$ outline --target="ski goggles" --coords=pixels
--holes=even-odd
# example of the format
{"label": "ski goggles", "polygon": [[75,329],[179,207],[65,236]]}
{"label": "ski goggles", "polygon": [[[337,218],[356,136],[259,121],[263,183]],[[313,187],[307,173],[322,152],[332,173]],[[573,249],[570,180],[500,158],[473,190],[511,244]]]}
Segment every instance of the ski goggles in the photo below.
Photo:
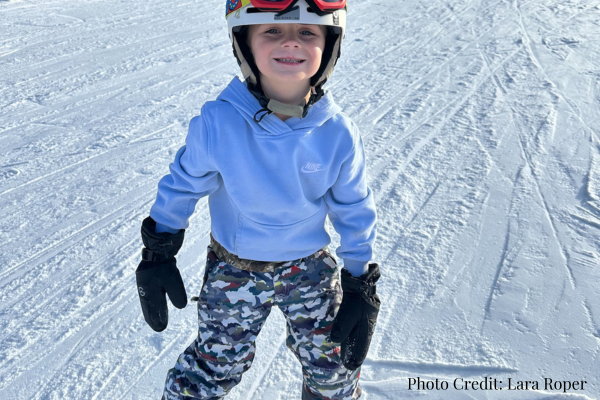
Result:
{"label": "ski goggles", "polygon": [[[271,11],[278,12],[286,10],[294,4],[298,0],[249,0],[252,6],[262,11]],[[312,10],[319,14],[323,14],[346,8],[346,0],[306,0]]]}

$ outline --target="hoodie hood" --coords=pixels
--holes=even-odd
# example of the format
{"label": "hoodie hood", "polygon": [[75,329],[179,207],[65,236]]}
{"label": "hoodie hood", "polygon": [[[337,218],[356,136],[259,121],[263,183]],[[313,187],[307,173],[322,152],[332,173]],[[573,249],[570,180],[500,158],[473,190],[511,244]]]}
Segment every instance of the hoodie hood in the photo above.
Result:
{"label": "hoodie hood", "polygon": [[262,135],[270,135],[274,136],[289,133],[296,131],[310,131],[320,126],[337,114],[341,112],[341,108],[335,103],[330,92],[326,92],[321,99],[311,106],[307,114],[304,118],[291,117],[284,122],[272,113],[267,115],[258,123],[253,119],[258,111],[263,110],[258,100],[248,89],[245,82],[241,82],[236,76],[216,99],[230,103],[244,118],[252,128],[255,134]]}

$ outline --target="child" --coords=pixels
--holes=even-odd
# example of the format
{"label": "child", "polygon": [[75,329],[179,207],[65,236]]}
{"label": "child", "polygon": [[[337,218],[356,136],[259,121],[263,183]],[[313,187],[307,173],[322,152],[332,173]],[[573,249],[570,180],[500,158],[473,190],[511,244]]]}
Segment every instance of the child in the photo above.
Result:
{"label": "child", "polygon": [[[374,288],[380,272],[377,264],[369,264],[375,235],[376,214],[373,196],[366,183],[364,152],[358,129],[322,88],[339,57],[346,19],[345,0],[227,0],[227,20],[234,51],[246,82],[234,78],[217,100],[204,104],[200,115],[191,121],[185,146],[179,150],[167,176],[160,181],[156,201],[142,226],[143,258],[135,274],[145,320],[156,332],[166,329],[168,318],[165,291],[176,307],[184,308],[188,300],[175,258],[197,201],[207,195],[211,216],[211,242],[208,248],[203,286],[198,299],[199,331],[197,339],[182,353],[167,378],[162,399],[221,399],[240,381],[243,373],[250,368],[255,352],[254,342],[273,306],[278,306],[287,320],[287,345],[302,364],[304,380],[301,399],[356,399],[360,397],[359,368],[366,355],[380,304]],[[324,226],[327,214],[342,238],[336,254],[344,260],[341,284],[335,259],[328,253],[329,236]]]}

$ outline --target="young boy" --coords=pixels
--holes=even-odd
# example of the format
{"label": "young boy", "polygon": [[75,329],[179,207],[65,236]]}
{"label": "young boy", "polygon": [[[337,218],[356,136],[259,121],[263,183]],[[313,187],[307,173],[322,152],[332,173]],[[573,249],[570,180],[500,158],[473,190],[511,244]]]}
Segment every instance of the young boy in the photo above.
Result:
{"label": "young boy", "polygon": [[[369,346],[380,304],[374,288],[380,272],[377,264],[370,264],[375,236],[376,213],[373,196],[366,183],[364,152],[358,129],[322,88],[339,57],[346,19],[346,0],[227,0],[227,19],[234,52],[246,81],[235,78],[216,100],[205,104],[199,116],[192,119],[185,145],[179,150],[167,176],[160,181],[156,201],[142,226],[143,260],[135,273],[144,317],[153,330],[162,331],[167,327],[168,315],[165,291],[178,309],[187,306],[187,295],[175,260],[197,200],[208,195],[211,218],[211,243],[208,248],[203,286],[198,299],[199,330],[197,339],[181,354],[174,368],[169,370],[162,399],[221,399],[234,387],[250,367],[255,353],[255,340],[274,304],[284,313],[287,323],[287,343],[302,365],[304,380],[301,399],[356,399],[360,397],[359,372]],[[345,261],[340,281],[336,260],[328,253],[329,236],[324,226],[327,214],[342,238],[336,254]]]}

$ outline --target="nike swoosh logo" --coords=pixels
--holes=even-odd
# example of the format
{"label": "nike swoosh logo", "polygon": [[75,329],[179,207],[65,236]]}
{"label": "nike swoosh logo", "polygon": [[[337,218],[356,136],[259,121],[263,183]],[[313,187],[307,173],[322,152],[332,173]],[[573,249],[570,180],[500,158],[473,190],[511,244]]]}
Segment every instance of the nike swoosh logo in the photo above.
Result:
{"label": "nike swoosh logo", "polygon": [[308,162],[301,168],[301,172],[306,173],[312,173],[324,171],[321,167],[322,164],[310,162]]}

